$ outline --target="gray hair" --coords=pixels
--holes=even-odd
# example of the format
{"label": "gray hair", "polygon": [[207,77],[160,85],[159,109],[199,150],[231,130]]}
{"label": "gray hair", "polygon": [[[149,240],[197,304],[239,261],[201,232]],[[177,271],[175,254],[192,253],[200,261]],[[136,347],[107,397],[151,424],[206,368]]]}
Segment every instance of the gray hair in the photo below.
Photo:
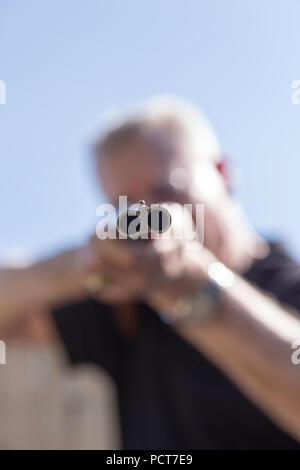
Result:
{"label": "gray hair", "polygon": [[165,131],[174,137],[183,140],[187,153],[197,159],[212,161],[216,161],[220,156],[220,147],[216,136],[208,122],[199,109],[187,101],[174,96],[168,96],[155,97],[146,101],[133,111],[122,113],[115,113],[107,120],[104,130],[93,139],[93,149],[96,154],[100,153],[131,138],[139,136],[150,130],[156,130]]}

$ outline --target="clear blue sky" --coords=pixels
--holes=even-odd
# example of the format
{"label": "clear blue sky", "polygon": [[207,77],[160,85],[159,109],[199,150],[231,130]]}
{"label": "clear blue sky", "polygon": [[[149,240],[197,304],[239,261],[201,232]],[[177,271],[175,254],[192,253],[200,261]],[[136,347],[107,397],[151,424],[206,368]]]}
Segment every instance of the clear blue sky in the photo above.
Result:
{"label": "clear blue sky", "polygon": [[300,162],[300,105],[291,105],[291,82],[300,78],[300,0],[71,0],[0,0],[0,80],[5,80],[7,88],[7,105],[0,105],[0,191],[1,197],[0,256],[21,246],[35,256],[77,241],[96,226],[95,209],[101,199],[93,187],[81,140],[86,125],[109,107],[130,105],[157,93],[175,93],[192,100],[202,107],[215,127],[224,150],[234,157],[242,176],[238,193],[250,219],[257,229],[268,234],[274,233],[289,241],[296,253],[300,255],[299,186]]}

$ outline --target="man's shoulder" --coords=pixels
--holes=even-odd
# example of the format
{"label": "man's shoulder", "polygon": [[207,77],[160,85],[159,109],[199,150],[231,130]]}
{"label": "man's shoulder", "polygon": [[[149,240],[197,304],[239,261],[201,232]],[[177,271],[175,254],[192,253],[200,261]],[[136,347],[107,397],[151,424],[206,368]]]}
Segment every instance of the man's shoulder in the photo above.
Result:
{"label": "man's shoulder", "polygon": [[283,302],[300,309],[300,264],[290,253],[283,242],[279,241],[269,241],[269,251],[266,257],[255,261],[249,270],[245,273],[244,277],[268,293],[273,295]]}
{"label": "man's shoulder", "polygon": [[245,273],[245,277],[255,279],[259,274],[278,270],[281,271],[287,268],[300,269],[300,264],[291,254],[284,243],[283,241],[268,241],[268,245],[269,249],[265,257],[255,260],[249,270]]}

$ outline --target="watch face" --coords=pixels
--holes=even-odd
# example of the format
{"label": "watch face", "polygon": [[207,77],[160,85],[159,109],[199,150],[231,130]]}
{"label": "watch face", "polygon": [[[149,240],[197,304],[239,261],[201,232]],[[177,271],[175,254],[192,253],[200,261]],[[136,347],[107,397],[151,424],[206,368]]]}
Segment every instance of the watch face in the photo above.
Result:
{"label": "watch face", "polygon": [[200,323],[216,315],[219,305],[219,291],[218,287],[211,283],[207,286],[201,292],[201,290],[197,293],[192,304],[190,316],[191,322],[196,323]]}
{"label": "watch face", "polygon": [[191,294],[180,296],[175,303],[174,310],[174,324],[179,326],[190,325],[197,325],[216,315],[219,307],[219,290],[217,286],[210,284],[203,289]]}

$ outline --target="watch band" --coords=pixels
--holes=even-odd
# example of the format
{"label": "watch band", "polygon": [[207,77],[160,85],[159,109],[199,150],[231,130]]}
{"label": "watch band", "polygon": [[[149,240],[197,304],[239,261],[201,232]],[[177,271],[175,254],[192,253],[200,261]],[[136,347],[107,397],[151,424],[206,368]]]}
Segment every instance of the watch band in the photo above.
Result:
{"label": "watch band", "polygon": [[199,324],[211,318],[218,313],[217,312],[220,305],[220,287],[215,283],[210,281],[203,287],[197,291],[180,297],[176,300],[174,308],[174,322],[177,326]]}
{"label": "watch band", "polygon": [[200,324],[217,315],[221,305],[221,294],[223,290],[228,288],[233,285],[235,278],[235,274],[220,262],[213,262],[208,269],[208,276],[209,280],[205,286],[195,292],[179,296],[176,300],[171,314],[169,313],[166,321],[176,326],[184,325],[184,326]]}

